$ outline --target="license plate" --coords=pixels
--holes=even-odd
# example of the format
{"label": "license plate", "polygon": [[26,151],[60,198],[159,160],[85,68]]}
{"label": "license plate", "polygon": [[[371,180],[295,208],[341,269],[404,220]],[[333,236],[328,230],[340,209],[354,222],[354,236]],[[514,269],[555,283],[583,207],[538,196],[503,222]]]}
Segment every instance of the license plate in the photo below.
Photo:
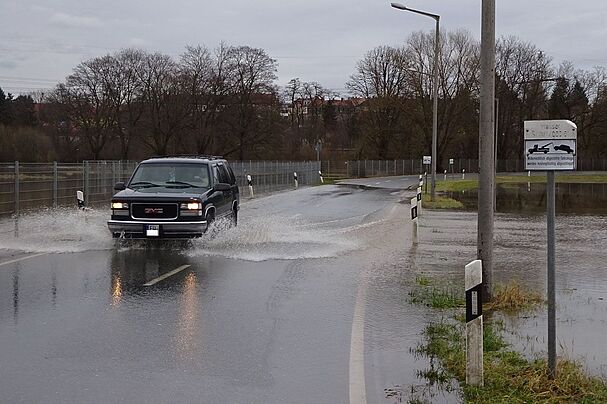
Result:
{"label": "license plate", "polygon": [[149,237],[158,237],[159,235],[160,225],[146,225],[146,236]]}

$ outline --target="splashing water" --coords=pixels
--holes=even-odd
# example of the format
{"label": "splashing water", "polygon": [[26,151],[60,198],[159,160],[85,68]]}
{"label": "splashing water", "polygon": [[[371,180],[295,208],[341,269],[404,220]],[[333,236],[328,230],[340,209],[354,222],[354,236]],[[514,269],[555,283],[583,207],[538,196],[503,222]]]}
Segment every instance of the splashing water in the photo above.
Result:
{"label": "splashing water", "polygon": [[92,250],[104,250],[113,248],[113,241],[106,224],[108,217],[108,212],[104,210],[89,210],[85,211],[67,208],[58,208],[56,209],[46,209],[33,213],[24,214],[17,219],[5,219],[0,222],[0,248],[29,252],[40,252],[63,253],[78,252]]}
{"label": "splashing water", "polygon": [[[330,222],[310,223],[299,217],[266,216],[264,217],[245,217],[236,228],[226,221],[218,220],[206,235],[198,239],[193,239],[185,253],[193,257],[200,256],[219,256],[250,261],[281,260],[292,260],[306,258],[320,258],[333,257],[358,248],[358,241],[349,234],[355,231],[373,225],[378,222],[368,222],[360,225],[360,218],[349,218],[340,223]],[[95,250],[128,249],[146,248],[146,241],[116,243],[107,228],[108,211],[102,210],[91,210],[83,211],[65,208],[47,209],[23,215],[17,219],[5,219],[0,222],[0,249],[5,249],[28,252],[71,253]],[[167,243],[166,246],[156,245],[160,248],[175,249],[175,244]]]}
{"label": "splashing water", "polygon": [[217,255],[231,258],[251,261],[280,260],[292,260],[306,258],[324,258],[337,256],[357,248],[358,244],[355,239],[347,236],[347,229],[320,229],[321,225],[310,225],[299,219],[277,216],[269,217],[252,217],[237,227],[227,228],[226,224],[221,222],[216,225],[219,230],[193,242],[193,246],[189,253],[193,256],[208,255]]}

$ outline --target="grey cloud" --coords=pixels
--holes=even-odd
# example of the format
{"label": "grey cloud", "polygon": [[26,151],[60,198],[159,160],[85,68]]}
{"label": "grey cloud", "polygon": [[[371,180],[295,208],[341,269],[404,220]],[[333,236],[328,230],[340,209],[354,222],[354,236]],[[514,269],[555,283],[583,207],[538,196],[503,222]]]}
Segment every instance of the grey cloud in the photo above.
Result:
{"label": "grey cloud", "polygon": [[103,26],[103,24],[97,17],[81,16],[71,15],[66,13],[60,12],[55,12],[50,18],[51,23],[55,25],[71,28],[97,28]]}

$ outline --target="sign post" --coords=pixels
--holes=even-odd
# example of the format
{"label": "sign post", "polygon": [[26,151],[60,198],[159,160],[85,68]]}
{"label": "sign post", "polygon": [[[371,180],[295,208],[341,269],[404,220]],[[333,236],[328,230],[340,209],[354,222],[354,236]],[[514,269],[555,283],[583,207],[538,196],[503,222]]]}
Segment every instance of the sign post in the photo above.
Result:
{"label": "sign post", "polygon": [[555,200],[556,196],[555,187],[555,171],[576,170],[577,142],[577,126],[569,120],[544,120],[542,121],[524,121],[525,159],[525,169],[529,171],[547,171],[547,177],[547,282],[548,312],[548,364],[551,378],[556,378],[556,314],[555,291]]}
{"label": "sign post", "polygon": [[[424,174],[427,176],[428,169],[432,163],[432,157],[430,156],[423,156],[423,163],[425,167]],[[426,192],[424,193],[427,193],[427,185],[426,188]],[[427,177],[426,180],[427,182]]]}

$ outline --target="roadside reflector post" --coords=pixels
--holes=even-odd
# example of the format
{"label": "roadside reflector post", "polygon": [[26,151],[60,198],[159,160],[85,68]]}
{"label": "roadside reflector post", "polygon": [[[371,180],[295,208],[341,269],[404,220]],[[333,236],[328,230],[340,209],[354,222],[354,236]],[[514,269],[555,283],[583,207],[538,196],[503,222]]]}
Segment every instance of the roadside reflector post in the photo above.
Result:
{"label": "roadside reflector post", "polygon": [[465,169],[462,169],[462,180],[465,180]]}
{"label": "roadside reflector post", "polygon": [[555,262],[556,239],[555,232],[555,208],[556,200],[555,171],[574,171],[577,167],[577,126],[569,120],[533,120],[535,121],[524,121],[525,169],[530,177],[530,171],[546,171],[547,178],[546,195],[547,230],[547,306],[548,310],[547,317],[548,336],[547,340],[549,376],[553,380],[556,376],[556,365],[557,361],[556,348],[556,329]]}
{"label": "roadside reflector post", "polygon": [[428,193],[427,186],[428,188],[428,183],[427,172],[424,173],[425,179],[425,192],[426,194]]}
{"label": "roadside reflector post", "polygon": [[77,205],[79,209],[84,209],[85,207],[85,199],[83,191],[79,190],[77,192]]}
{"label": "roadside reflector post", "polygon": [[444,173],[444,179],[446,182],[447,178],[447,171],[445,168]]}
{"label": "roadside reflector post", "polygon": [[321,183],[324,183],[323,175],[321,171],[319,169],[318,173],[319,173]]}
{"label": "roadside reflector post", "polygon": [[417,195],[416,195],[418,210],[418,215],[421,214],[422,208],[422,189],[423,188],[419,187],[417,189]]}
{"label": "roadside reflector post", "polygon": [[247,181],[249,189],[250,194],[250,198],[254,198],[254,194],[253,190],[252,179],[251,175],[247,175]]}
{"label": "roadside reflector post", "polygon": [[296,190],[298,187],[298,177],[297,172],[294,172],[293,174],[295,186]]}
{"label": "roadside reflector post", "polygon": [[482,303],[482,260],[475,260],[465,266],[465,284],[466,306],[466,384],[474,386],[484,386],[483,352],[483,326]]}
{"label": "roadside reflector post", "polygon": [[411,214],[412,226],[412,240],[413,244],[417,244],[418,236],[418,200],[416,196],[415,198],[411,198],[410,202],[411,206],[410,210]]}

